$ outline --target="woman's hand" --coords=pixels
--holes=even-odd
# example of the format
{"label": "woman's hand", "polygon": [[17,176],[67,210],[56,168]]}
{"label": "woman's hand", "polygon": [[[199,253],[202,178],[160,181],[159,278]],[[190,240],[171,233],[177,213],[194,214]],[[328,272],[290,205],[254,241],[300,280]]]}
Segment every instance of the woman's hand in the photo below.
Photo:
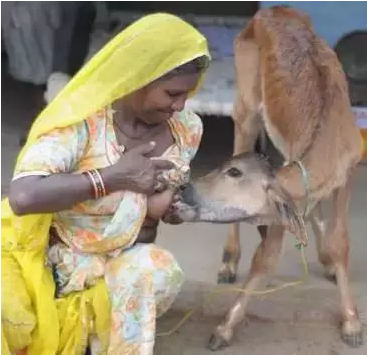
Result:
{"label": "woman's hand", "polygon": [[[51,213],[65,210],[70,208],[76,204],[93,198],[90,182],[88,178],[81,174],[68,174],[52,174],[48,176],[29,176],[13,181],[10,186],[9,202],[15,214],[22,215],[36,213]],[[147,158],[146,155],[154,148],[154,144],[146,144],[135,148],[124,154],[118,162],[112,166],[100,170],[107,192],[113,192],[119,190],[128,190],[142,193],[150,195],[154,192],[155,185],[160,182],[159,176],[163,169],[169,169],[173,167],[173,163],[164,160],[152,159]]]}
{"label": "woman's hand", "polygon": [[159,176],[162,170],[168,170],[173,168],[174,164],[167,160],[151,159],[146,156],[148,154],[152,151],[155,145],[155,141],[150,143],[141,145],[132,149],[121,156],[120,160],[115,164],[109,167],[100,170],[103,179],[108,192],[112,192],[120,190],[128,190],[149,195],[153,194],[156,186],[159,182]]}

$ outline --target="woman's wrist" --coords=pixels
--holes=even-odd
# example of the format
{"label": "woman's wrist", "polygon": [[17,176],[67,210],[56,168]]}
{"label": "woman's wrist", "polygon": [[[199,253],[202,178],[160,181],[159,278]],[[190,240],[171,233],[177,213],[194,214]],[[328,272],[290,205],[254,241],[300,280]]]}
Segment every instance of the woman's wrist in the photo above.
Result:
{"label": "woman's wrist", "polygon": [[117,191],[118,189],[115,185],[114,178],[115,174],[112,166],[109,166],[104,168],[98,169],[98,170],[102,180],[107,194],[110,193]]}
{"label": "woman's wrist", "polygon": [[67,210],[79,203],[92,199],[94,195],[89,179],[84,174],[52,174],[46,177],[36,176],[32,176],[26,177],[13,181],[10,186],[10,194],[9,199],[12,209],[17,215],[21,215],[39,213],[52,213]]}
{"label": "woman's wrist", "polygon": [[96,199],[101,198],[107,195],[107,192],[105,184],[101,174],[98,169],[94,169],[83,172],[83,175],[87,177],[89,181],[91,188],[92,194],[95,200]]}

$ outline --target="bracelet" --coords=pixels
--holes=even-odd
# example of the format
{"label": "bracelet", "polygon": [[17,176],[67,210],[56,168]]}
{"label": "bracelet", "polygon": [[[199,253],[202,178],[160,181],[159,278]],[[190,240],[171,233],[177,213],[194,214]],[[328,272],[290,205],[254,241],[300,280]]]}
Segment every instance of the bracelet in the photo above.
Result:
{"label": "bracelet", "polygon": [[87,176],[89,180],[92,187],[92,193],[94,197],[94,199],[100,198],[106,196],[106,189],[101,175],[97,169],[91,169],[93,170],[83,172],[83,175]]}
{"label": "bracelet", "polygon": [[102,177],[99,171],[100,170],[94,169],[92,171],[91,169],[91,174],[92,174],[96,181],[98,192],[98,198],[106,196],[106,190],[105,185],[103,181]]}
{"label": "bracelet", "polygon": [[82,175],[86,176],[88,179],[92,188],[91,193],[92,194],[94,199],[96,199],[98,194],[97,186],[95,181],[93,177],[89,171],[84,171]]}

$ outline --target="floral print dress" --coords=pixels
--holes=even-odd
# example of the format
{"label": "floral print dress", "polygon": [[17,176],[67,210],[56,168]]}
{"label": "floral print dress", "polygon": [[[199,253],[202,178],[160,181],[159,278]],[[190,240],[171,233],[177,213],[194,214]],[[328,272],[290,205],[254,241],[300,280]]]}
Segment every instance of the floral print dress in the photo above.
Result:
{"label": "floral print dress", "polygon": [[[102,349],[97,338],[90,336],[92,354],[153,354],[156,318],[163,314],[171,305],[179,291],[184,279],[183,273],[171,253],[153,244],[134,244],[146,215],[146,196],[128,191],[118,191],[97,200],[89,200],[78,204],[69,210],[54,213],[52,227],[56,230],[61,241],[48,248],[48,260],[54,271],[58,292],[58,297],[83,290],[95,284],[99,279],[104,278],[111,300],[112,322],[109,330],[110,338],[108,349]],[[105,108],[77,125],[55,130],[40,137],[36,143],[29,148],[17,166],[13,180],[32,175],[45,175],[64,173],[79,174],[86,170],[106,167],[117,162],[120,157],[113,125],[113,109]],[[174,162],[175,168],[165,173],[165,178],[173,187],[188,181],[190,170],[189,164],[198,150],[202,134],[202,124],[200,118],[192,112],[184,111],[175,115],[168,121],[175,143],[161,156]]]}

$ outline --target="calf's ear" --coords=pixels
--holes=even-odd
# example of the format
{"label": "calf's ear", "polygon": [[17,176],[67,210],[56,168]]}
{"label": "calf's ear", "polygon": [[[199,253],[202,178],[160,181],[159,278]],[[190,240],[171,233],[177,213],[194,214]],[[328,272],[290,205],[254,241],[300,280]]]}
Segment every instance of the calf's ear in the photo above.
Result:
{"label": "calf's ear", "polygon": [[280,186],[275,182],[273,182],[268,185],[267,190],[268,197],[270,202],[274,204],[278,215],[279,221],[288,231],[295,235],[298,243],[302,245],[307,246],[308,242],[308,238],[304,220],[304,218],[298,213],[297,208],[293,200],[287,191],[286,191]]}

